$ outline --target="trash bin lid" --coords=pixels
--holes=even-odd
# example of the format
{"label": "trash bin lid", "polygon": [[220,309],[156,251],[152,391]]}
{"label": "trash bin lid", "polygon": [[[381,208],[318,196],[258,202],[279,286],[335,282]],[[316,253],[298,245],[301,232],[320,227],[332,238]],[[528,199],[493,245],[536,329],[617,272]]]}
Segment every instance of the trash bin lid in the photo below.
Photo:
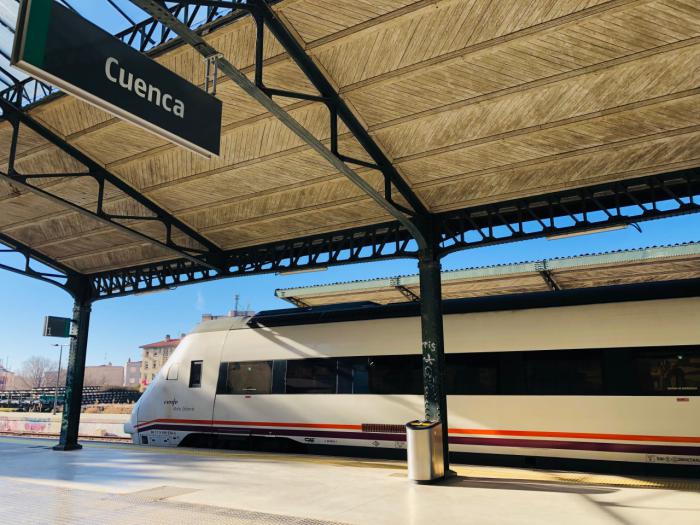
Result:
{"label": "trash bin lid", "polygon": [[406,423],[406,427],[415,430],[422,430],[432,428],[440,424],[439,420],[437,421],[414,420]]}

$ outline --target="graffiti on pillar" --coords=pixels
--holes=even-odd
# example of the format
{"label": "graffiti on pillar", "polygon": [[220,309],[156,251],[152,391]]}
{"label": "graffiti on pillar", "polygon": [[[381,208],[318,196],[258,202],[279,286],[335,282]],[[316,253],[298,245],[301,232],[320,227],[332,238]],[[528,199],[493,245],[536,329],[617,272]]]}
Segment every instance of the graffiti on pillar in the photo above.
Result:
{"label": "graffiti on pillar", "polygon": [[423,341],[422,345],[423,353],[423,368],[425,403],[425,413],[427,418],[434,419],[439,418],[438,393],[436,386],[435,377],[438,371],[436,369],[437,361],[436,359],[437,345],[434,341]]}

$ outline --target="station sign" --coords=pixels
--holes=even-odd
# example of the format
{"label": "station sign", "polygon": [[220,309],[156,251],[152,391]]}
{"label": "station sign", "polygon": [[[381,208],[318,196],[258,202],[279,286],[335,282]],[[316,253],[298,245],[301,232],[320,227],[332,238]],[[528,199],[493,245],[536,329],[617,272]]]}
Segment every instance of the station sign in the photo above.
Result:
{"label": "station sign", "polygon": [[68,318],[49,316],[45,316],[44,321],[43,336],[54,337],[69,337],[71,334],[71,328],[72,320]]}
{"label": "station sign", "polygon": [[12,65],[35,77],[123,119],[138,125],[171,141],[205,156],[219,155],[222,109],[221,101],[62,5],[52,0],[22,0],[20,7],[12,56]]}

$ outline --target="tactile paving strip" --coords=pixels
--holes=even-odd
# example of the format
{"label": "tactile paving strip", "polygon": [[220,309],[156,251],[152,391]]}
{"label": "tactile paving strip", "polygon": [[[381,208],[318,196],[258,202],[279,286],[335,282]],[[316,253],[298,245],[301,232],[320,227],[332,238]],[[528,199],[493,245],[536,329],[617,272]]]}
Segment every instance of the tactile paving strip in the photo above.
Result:
{"label": "tactile paving strip", "polygon": [[202,525],[216,524],[239,525],[348,525],[342,523],[202,505],[167,501],[167,497],[171,497],[191,490],[174,487],[159,487],[153,490],[122,495],[110,494],[99,494],[94,492],[13,481],[0,480],[0,516],[4,525],[133,525],[151,524],[156,525]]}
{"label": "tactile paving strip", "polygon": [[585,485],[608,486],[614,486],[634,488],[649,488],[694,491],[700,491],[700,481],[681,478],[657,478],[570,472],[547,471],[497,467],[483,467],[459,465],[452,464],[451,468],[457,475],[476,480],[521,481],[531,481]]}

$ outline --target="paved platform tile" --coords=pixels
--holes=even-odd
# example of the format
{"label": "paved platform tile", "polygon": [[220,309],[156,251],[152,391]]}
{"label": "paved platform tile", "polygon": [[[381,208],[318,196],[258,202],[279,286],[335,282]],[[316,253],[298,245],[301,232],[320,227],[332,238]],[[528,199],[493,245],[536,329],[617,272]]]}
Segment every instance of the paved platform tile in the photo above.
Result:
{"label": "paved platform tile", "polygon": [[127,494],[97,494],[93,492],[12,481],[0,480],[0,520],[5,525],[112,525],[150,524],[155,525],[199,525],[205,524],[249,525],[347,525],[340,522],[335,522],[195,504],[190,504],[167,501],[172,497],[195,491],[177,487],[163,486]]}

